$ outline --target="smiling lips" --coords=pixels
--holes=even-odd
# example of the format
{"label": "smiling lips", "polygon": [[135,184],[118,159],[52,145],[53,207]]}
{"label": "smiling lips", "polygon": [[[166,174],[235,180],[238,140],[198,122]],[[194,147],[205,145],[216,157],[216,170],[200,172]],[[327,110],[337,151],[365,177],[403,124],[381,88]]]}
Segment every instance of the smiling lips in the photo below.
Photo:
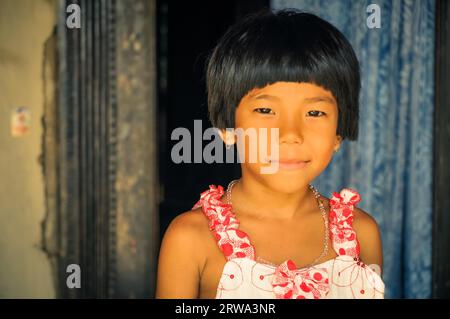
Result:
{"label": "smiling lips", "polygon": [[290,170],[299,169],[304,167],[311,161],[305,161],[294,159],[281,159],[279,160],[269,160],[270,163],[273,163],[278,162],[279,168],[284,169]]}

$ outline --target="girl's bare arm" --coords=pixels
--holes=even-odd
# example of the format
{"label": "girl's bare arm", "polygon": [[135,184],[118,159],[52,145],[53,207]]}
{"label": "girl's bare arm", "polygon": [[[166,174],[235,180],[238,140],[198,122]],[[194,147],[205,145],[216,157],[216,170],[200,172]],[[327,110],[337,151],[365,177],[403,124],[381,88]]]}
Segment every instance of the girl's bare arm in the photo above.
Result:
{"label": "girl's bare arm", "polygon": [[156,298],[197,298],[199,293],[200,273],[200,267],[202,258],[201,249],[199,226],[193,211],[181,214],[172,221],[167,230],[162,241],[159,257],[157,277]]}

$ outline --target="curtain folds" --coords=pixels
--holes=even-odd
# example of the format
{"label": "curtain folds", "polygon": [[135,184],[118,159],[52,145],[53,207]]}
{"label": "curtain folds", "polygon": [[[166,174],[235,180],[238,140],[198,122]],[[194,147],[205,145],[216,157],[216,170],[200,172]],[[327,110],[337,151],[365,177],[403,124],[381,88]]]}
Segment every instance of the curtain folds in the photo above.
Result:
{"label": "curtain folds", "polygon": [[329,21],[345,34],[354,48],[361,65],[362,85],[360,112],[359,141],[344,143],[329,166],[314,183],[323,195],[329,196],[344,187],[350,187],[359,191],[362,197],[359,207],[368,212],[377,220],[381,230],[384,254],[383,278],[386,284],[386,298],[431,298],[432,212],[433,111],[434,107],[434,58],[435,0],[416,1],[408,0],[377,0],[381,13],[381,28],[368,29],[366,19],[371,13],[365,11],[372,1],[330,0],[271,0],[271,9],[295,8],[314,13]]}

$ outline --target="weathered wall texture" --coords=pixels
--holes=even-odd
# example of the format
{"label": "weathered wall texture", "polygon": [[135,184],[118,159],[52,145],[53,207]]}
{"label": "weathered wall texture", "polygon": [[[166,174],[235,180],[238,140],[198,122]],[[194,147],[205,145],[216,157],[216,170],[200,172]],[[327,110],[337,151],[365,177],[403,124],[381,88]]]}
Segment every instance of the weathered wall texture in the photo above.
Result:
{"label": "weathered wall texture", "polygon": [[[42,132],[41,119],[44,107],[44,90],[43,75],[44,44],[52,34],[56,19],[55,1],[47,0],[0,0],[0,7],[0,298],[51,298],[55,297],[50,264],[44,252],[40,249],[41,241],[41,223],[45,215],[45,193],[43,176],[39,158],[41,154]],[[27,135],[20,137],[12,137],[10,131],[11,111],[18,106],[28,107],[31,112],[31,130]],[[50,93],[54,84],[47,81],[45,90]]]}

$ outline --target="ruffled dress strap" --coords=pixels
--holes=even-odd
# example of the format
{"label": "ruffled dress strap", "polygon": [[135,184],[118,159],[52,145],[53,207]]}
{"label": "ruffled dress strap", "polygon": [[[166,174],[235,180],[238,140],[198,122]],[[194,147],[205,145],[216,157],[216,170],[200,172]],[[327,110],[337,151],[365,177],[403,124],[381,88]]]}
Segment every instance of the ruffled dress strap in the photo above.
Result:
{"label": "ruffled dress strap", "polygon": [[235,258],[249,258],[253,260],[255,259],[255,250],[251,243],[248,235],[244,232],[239,230],[239,223],[232,209],[231,205],[222,202],[220,198],[224,195],[224,190],[222,186],[209,185],[209,189],[201,193],[199,201],[191,208],[194,209],[201,207],[204,214],[209,219],[209,228],[213,233],[219,247],[228,261]]}
{"label": "ruffled dress strap", "polygon": [[354,190],[345,188],[338,193],[334,192],[332,197],[330,200],[330,212],[329,216],[330,226],[330,234],[334,251],[340,256],[345,255],[356,258],[359,258],[360,252],[360,247],[353,225],[354,210],[358,202],[360,202],[361,198],[360,194]]}

